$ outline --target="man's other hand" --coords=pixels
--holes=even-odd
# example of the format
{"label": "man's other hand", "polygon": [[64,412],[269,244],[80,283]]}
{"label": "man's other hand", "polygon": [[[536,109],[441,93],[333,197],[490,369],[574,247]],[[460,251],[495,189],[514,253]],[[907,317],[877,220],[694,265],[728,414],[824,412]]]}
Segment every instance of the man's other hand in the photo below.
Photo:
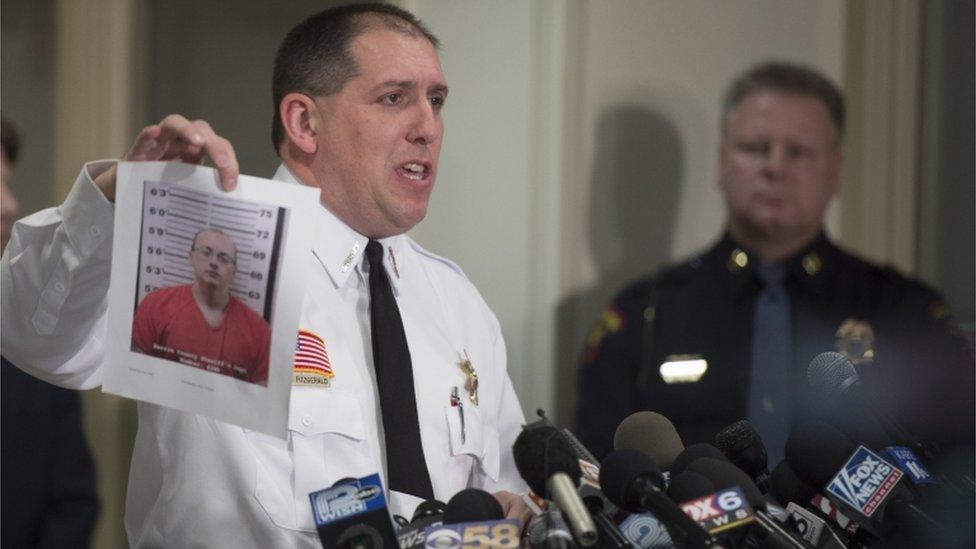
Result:
{"label": "man's other hand", "polygon": [[[173,114],[163,119],[160,123],[143,128],[124,157],[123,161],[169,161],[173,160],[198,164],[208,159],[218,171],[221,187],[228,191],[236,189],[239,172],[239,167],[233,147],[228,140],[216,134],[207,122],[202,120],[189,121],[181,115]],[[95,183],[110,202],[115,200],[116,189],[116,167],[114,166],[95,178]]]}
{"label": "man's other hand", "polygon": [[520,495],[506,491],[499,491],[492,494],[501,505],[506,519],[519,519],[524,527],[532,517],[532,512]]}

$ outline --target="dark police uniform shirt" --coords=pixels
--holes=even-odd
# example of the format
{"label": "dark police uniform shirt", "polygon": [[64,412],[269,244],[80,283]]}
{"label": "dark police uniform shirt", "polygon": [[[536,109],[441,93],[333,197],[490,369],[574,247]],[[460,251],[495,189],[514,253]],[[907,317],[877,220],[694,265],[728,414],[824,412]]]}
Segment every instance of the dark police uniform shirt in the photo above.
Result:
{"label": "dark police uniform shirt", "polygon": [[[672,420],[685,443],[710,442],[719,430],[747,415],[754,300],[762,287],[753,270],[759,260],[726,235],[715,246],[695,258],[630,285],[613,300],[590,332],[581,365],[577,432],[582,442],[600,458],[611,450],[613,434],[620,422],[634,411],[657,411]],[[876,404],[896,417],[911,434],[947,444],[973,444],[973,353],[959,333],[943,300],[936,292],[885,267],[874,266],[843,251],[822,235],[788,262],[785,286],[791,298],[792,347],[791,384],[793,424],[813,416],[823,404],[809,395],[806,372],[812,358],[824,351],[841,351],[853,358],[863,385],[876,395]],[[690,355],[706,359],[707,371],[697,382],[666,384],[658,367],[673,355]],[[867,405],[850,413],[867,413]]]}

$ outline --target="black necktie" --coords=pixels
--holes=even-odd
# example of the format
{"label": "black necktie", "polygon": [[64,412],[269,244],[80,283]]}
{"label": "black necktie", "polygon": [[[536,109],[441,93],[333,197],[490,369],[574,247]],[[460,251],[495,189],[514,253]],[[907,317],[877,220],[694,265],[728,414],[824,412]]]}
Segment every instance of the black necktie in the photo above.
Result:
{"label": "black necktie", "polygon": [[427,500],[434,499],[433,492],[421,442],[411,360],[401,316],[390,283],[383,265],[383,245],[371,239],[366,246],[365,254],[369,263],[370,315],[371,324],[373,358],[384,430],[389,489],[408,494]]}

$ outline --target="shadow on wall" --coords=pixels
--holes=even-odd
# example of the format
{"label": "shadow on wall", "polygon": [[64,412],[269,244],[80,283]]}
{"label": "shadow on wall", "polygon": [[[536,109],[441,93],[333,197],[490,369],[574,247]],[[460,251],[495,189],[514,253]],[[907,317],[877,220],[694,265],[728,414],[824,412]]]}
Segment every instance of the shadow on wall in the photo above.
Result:
{"label": "shadow on wall", "polygon": [[620,105],[607,109],[599,118],[596,135],[597,150],[590,179],[591,186],[588,237],[590,251],[598,271],[595,283],[568,296],[558,304],[556,350],[557,408],[552,416],[557,425],[570,426],[574,422],[577,399],[578,365],[587,332],[601,310],[624,285],[659,268],[671,257],[671,233],[676,223],[676,216],[683,175],[684,149],[675,125],[659,113],[637,105]]}

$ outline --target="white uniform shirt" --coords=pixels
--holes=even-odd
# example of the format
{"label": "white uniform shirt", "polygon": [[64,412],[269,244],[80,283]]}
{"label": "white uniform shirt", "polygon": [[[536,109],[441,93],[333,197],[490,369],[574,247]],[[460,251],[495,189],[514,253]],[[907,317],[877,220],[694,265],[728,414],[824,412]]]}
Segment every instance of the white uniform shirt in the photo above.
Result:
{"label": "white uniform shirt", "polygon": [[[129,477],[125,523],[133,547],[318,547],[308,495],[341,479],[384,471],[383,435],[371,354],[367,268],[363,256],[367,240],[322,207],[316,212],[314,246],[308,257],[309,282],[299,326],[324,338],[334,375],[329,386],[293,386],[287,441],[200,416],[139,402],[139,425]],[[473,286],[455,264],[427,252],[405,235],[383,239],[385,266],[399,306],[412,359],[421,438],[435,496],[444,502],[464,487],[517,491],[525,490],[512,461],[511,446],[525,420],[506,371],[506,352],[497,320]],[[110,268],[113,207],[90,180],[112,164],[98,161],[85,166],[63,205],[33,214],[17,223],[2,262],[3,355],[38,378],[66,387],[85,389],[100,385],[106,335],[106,297]],[[469,402],[459,362],[466,352],[480,379],[478,407]],[[419,499],[391,492],[390,511],[409,517]],[[464,437],[458,410],[450,406],[450,390],[457,385],[464,400]],[[274,178],[298,183],[283,165]]]}

